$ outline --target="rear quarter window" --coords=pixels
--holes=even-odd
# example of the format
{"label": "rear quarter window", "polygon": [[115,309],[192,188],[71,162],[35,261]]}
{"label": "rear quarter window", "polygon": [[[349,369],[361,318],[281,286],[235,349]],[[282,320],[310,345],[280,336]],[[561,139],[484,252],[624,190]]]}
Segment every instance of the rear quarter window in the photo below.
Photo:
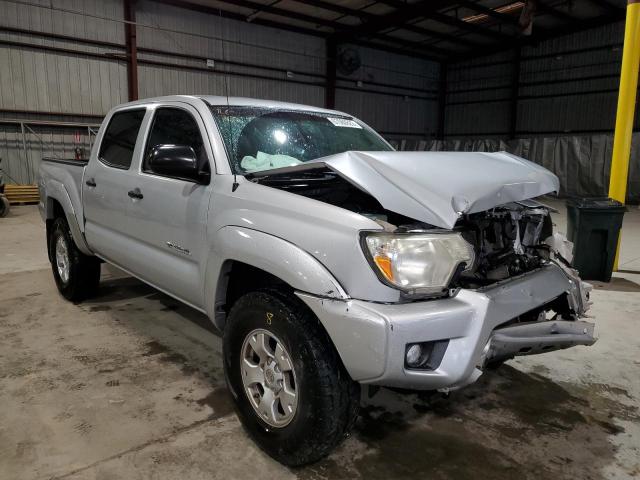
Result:
{"label": "rear quarter window", "polygon": [[129,110],[115,113],[111,118],[104,135],[99,152],[99,160],[103,163],[109,166],[124,169],[128,169],[132,161],[133,153],[137,138],[145,113],[146,109],[139,109],[135,110]]}

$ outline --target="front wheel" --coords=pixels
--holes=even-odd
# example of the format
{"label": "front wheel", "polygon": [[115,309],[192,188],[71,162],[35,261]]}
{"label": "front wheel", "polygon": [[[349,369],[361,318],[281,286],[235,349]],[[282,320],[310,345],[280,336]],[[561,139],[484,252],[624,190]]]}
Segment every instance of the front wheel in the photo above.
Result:
{"label": "front wheel", "polygon": [[97,290],[100,278],[100,262],[98,258],[83,254],[77,247],[74,241],[67,221],[63,218],[56,218],[52,224],[48,247],[54,277],[58,290],[68,300],[76,302],[91,296]]}
{"label": "front wheel", "polygon": [[227,382],[235,400],[238,414],[245,428],[260,447],[273,458],[286,465],[299,466],[313,462],[327,455],[349,432],[357,416],[359,404],[359,385],[351,380],[344,368],[330,340],[314,315],[296,297],[277,291],[256,291],[241,297],[232,307],[224,333],[224,363]]}

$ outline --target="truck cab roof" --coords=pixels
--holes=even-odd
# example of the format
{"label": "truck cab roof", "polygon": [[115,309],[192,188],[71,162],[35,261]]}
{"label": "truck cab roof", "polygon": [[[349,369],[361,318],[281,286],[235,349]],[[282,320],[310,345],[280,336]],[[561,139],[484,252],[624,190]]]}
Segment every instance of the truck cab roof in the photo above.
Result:
{"label": "truck cab roof", "polygon": [[118,105],[117,109],[135,105],[158,103],[173,101],[179,101],[194,105],[194,106],[203,101],[210,105],[221,106],[243,106],[254,107],[277,108],[293,110],[309,111],[319,113],[329,114],[348,115],[346,113],[334,110],[326,109],[308,105],[277,101],[242,97],[231,97],[211,95],[173,95],[171,96],[152,97]]}

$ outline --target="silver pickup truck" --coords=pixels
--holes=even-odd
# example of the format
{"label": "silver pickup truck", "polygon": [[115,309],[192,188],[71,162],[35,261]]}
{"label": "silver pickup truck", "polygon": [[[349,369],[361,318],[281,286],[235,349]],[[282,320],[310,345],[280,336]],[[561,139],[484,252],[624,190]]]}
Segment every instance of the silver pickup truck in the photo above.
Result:
{"label": "silver pickup truck", "polygon": [[41,214],[46,222],[48,252],[56,285],[66,300],[79,301],[94,293],[99,283],[101,262],[108,262],[207,315],[222,333],[226,379],[242,422],[260,447],[283,464],[300,466],[326,456],[350,430],[357,416],[362,386],[382,386],[421,390],[452,390],[474,382],[486,368],[517,356],[594,343],[593,324],[580,320],[589,305],[589,289],[567,263],[567,241],[552,231],[550,209],[532,198],[559,190],[558,177],[538,165],[506,153],[397,152],[365,123],[344,113],[288,103],[210,96],[172,96],[139,101],[115,107],[104,119],[88,163],[48,159],[40,167]]}

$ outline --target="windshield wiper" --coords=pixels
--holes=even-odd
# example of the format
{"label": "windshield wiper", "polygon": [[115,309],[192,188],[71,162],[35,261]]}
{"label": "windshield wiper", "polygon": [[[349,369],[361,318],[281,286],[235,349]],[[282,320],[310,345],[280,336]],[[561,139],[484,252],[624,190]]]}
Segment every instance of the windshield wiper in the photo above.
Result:
{"label": "windshield wiper", "polygon": [[324,163],[319,163],[306,166],[301,169],[302,166],[288,167],[252,173],[246,175],[245,177],[252,182],[285,190],[295,190],[325,186],[334,182],[338,176],[336,172],[327,167]]}
{"label": "windshield wiper", "polygon": [[325,163],[321,162],[317,163],[312,163],[304,164],[287,167],[277,168],[252,172],[245,174],[245,178],[256,183],[261,183],[266,179],[271,179],[275,178],[285,180],[295,178],[316,179],[320,176],[330,175],[335,176],[335,172],[327,167]]}

